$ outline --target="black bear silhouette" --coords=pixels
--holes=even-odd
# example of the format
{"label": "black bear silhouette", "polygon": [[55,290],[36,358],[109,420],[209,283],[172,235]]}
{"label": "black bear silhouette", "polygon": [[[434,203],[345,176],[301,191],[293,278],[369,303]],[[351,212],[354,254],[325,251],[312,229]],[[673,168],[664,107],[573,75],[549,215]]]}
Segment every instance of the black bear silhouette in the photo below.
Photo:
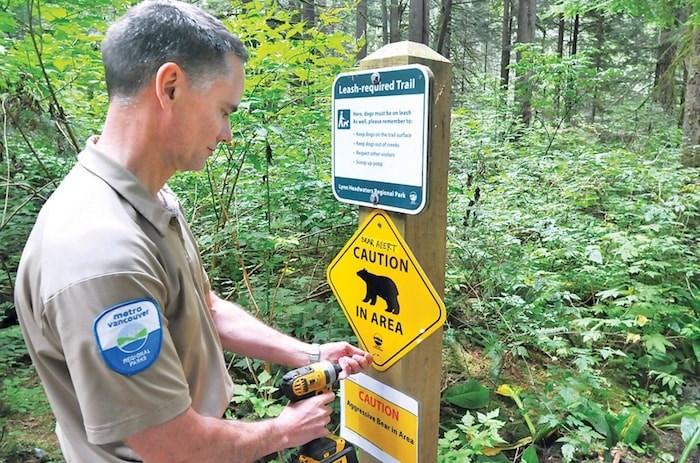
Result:
{"label": "black bear silhouette", "polygon": [[377,297],[384,299],[387,304],[386,312],[394,314],[399,314],[399,305],[397,297],[399,293],[396,285],[391,278],[384,276],[374,274],[369,272],[364,268],[356,273],[366,284],[366,295],[362,302],[369,302],[371,306],[376,304]]}

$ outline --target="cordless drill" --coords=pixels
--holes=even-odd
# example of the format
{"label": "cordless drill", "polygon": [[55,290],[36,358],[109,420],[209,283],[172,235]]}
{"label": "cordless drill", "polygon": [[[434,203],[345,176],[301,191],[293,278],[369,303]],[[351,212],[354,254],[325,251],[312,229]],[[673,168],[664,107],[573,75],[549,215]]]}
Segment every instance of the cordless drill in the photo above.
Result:
{"label": "cordless drill", "polygon": [[[338,374],[343,370],[339,365],[326,361],[298,368],[287,373],[282,377],[281,389],[287,398],[292,402],[296,402],[320,394],[331,389],[334,384],[338,379]],[[298,463],[358,463],[354,448],[351,444],[338,436],[331,434],[326,437],[315,439],[302,446],[298,459]]]}

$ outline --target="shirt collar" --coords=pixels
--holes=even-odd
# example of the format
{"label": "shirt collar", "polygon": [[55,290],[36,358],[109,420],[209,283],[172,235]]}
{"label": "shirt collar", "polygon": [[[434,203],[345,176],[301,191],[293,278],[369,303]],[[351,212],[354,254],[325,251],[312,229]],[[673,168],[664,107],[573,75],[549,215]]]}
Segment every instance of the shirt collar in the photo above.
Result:
{"label": "shirt collar", "polygon": [[171,206],[166,207],[150,194],[140,181],[130,172],[98,149],[95,143],[99,137],[92,137],[87,143],[85,148],[78,157],[78,163],[90,172],[103,180],[117,193],[130,204],[133,208],[156,228],[161,236],[165,235],[171,220],[176,214]]}

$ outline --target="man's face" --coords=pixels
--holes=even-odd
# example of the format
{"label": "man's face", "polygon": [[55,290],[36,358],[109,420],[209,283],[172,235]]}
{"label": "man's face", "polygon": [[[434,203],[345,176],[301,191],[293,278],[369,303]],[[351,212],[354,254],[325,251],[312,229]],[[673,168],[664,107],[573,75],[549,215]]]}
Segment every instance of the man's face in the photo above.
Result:
{"label": "man's face", "polygon": [[236,56],[232,55],[228,59],[231,71],[228,75],[219,78],[201,88],[194,87],[188,83],[184,86],[182,96],[174,110],[171,134],[171,157],[175,170],[180,171],[201,170],[220,142],[228,143],[232,137],[229,117],[237,108],[241,101],[244,85],[244,66]]}

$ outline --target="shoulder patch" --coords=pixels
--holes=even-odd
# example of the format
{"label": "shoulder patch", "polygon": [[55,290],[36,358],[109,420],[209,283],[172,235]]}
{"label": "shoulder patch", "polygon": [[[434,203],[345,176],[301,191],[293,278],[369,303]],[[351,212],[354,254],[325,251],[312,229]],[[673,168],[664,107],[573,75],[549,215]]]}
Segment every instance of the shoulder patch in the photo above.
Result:
{"label": "shoulder patch", "polygon": [[145,370],[153,364],[159,355],[162,342],[162,328],[159,307],[153,299],[135,299],[112,307],[102,312],[95,320],[93,326],[94,334],[97,346],[104,360],[111,369],[123,375],[133,375]]}

